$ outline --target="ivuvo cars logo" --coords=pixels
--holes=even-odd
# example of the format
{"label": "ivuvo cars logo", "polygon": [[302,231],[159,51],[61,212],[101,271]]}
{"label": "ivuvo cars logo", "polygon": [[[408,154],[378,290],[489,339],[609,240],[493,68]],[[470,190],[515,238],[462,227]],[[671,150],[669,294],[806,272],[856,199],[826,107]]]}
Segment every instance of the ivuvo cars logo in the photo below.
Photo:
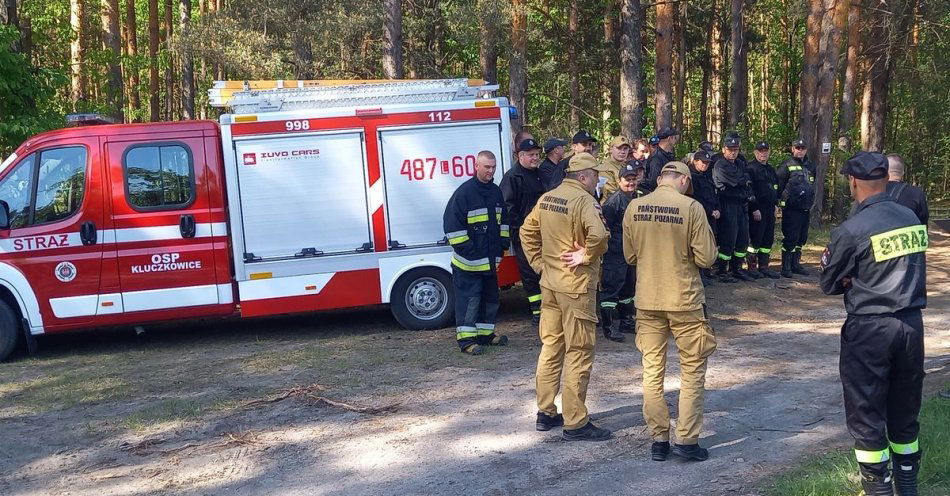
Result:
{"label": "ivuvo cars logo", "polygon": [[246,165],[256,165],[257,161],[256,154],[254,153],[244,153],[243,156],[243,164]]}
{"label": "ivuvo cars logo", "polygon": [[308,159],[316,159],[320,157],[320,149],[314,148],[306,149],[282,150],[275,151],[257,152],[243,153],[243,165],[247,166],[271,163],[275,161],[301,160]]}

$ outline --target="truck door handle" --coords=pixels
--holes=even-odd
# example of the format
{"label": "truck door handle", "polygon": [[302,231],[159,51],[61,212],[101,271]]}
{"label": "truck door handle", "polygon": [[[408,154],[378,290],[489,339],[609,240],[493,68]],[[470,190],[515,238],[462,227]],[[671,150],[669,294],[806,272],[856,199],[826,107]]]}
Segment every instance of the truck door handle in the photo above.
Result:
{"label": "truck door handle", "polygon": [[182,238],[194,238],[196,234],[196,224],[193,215],[189,214],[185,214],[180,216],[180,230]]}
{"label": "truck door handle", "polygon": [[92,221],[86,221],[81,224],[80,229],[80,235],[81,241],[83,245],[92,245],[96,244],[97,240],[97,233],[95,225]]}

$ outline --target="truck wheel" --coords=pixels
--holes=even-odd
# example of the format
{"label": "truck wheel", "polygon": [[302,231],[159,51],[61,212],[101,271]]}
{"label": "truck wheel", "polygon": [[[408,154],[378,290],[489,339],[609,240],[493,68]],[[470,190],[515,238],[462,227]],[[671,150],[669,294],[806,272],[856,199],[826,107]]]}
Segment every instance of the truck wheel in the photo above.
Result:
{"label": "truck wheel", "polygon": [[0,301],[0,361],[5,361],[14,350],[18,340],[21,331],[21,327],[18,323],[16,313],[11,309],[7,303]]}
{"label": "truck wheel", "polygon": [[443,270],[435,267],[425,267],[411,270],[399,278],[394,286],[390,299],[392,312],[397,321],[405,328],[416,330],[427,329],[438,329],[450,326],[454,321],[454,301],[455,297],[451,276]]}

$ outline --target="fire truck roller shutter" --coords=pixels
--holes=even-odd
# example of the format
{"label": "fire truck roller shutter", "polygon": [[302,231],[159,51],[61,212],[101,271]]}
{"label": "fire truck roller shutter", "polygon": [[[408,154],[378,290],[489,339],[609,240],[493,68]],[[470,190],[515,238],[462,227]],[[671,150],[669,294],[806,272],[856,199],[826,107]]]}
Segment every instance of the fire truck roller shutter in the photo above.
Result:
{"label": "fire truck roller shutter", "polygon": [[495,174],[495,182],[499,183],[503,174],[501,123],[497,121],[480,121],[392,128],[380,131],[383,169],[385,180],[386,206],[389,225],[389,239],[409,247],[438,244],[445,236],[442,227],[442,216],[447,202],[458,186],[474,175],[475,158],[482,149],[492,151],[497,159],[498,168]]}
{"label": "fire truck roller shutter", "polygon": [[355,252],[371,240],[366,188],[365,158],[362,132],[343,131],[302,135],[268,137],[237,141],[235,145],[244,234],[244,252],[266,260],[308,255]]}

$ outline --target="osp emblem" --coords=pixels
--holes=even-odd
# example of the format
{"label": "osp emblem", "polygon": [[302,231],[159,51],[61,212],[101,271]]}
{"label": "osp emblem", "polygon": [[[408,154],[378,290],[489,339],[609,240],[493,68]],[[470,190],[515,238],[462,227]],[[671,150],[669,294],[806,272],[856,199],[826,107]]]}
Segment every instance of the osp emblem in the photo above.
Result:
{"label": "osp emblem", "polygon": [[75,278],[77,274],[77,270],[74,264],[70,262],[66,261],[58,264],[55,268],[54,272],[57,279],[62,282],[70,282]]}

